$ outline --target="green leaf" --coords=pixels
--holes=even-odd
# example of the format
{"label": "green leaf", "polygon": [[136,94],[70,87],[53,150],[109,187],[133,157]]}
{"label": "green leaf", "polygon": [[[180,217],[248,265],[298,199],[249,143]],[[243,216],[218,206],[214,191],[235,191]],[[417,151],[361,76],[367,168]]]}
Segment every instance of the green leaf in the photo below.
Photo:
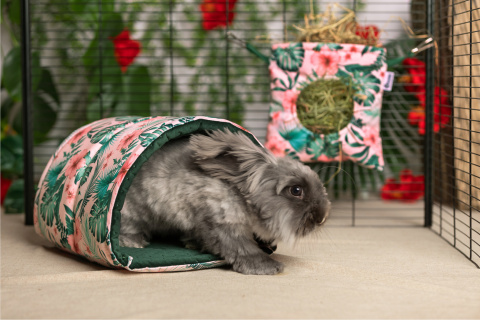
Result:
{"label": "green leaf", "polygon": [[21,176],[23,173],[23,143],[21,135],[10,135],[1,141],[0,146],[1,170],[2,174],[7,174],[7,176]]}
{"label": "green leaf", "polygon": [[49,70],[45,68],[41,68],[41,79],[36,92],[41,91],[49,95],[57,104],[58,105],[60,105],[60,99],[50,71]]}
{"label": "green leaf", "polygon": [[[21,65],[22,67],[21,51],[20,47],[13,47],[9,52],[5,58],[3,62],[2,73],[2,82],[5,88],[13,100],[17,102],[22,100],[22,86]],[[36,89],[40,80],[41,73],[37,71],[40,69],[40,61],[38,52],[33,52],[31,58],[31,66],[32,70],[31,74],[32,78],[32,92],[35,92]]]}
{"label": "green leaf", "polygon": [[[102,13],[102,35],[106,41],[109,37],[115,37],[123,31],[125,27],[121,14],[113,12]],[[115,2],[111,2],[112,4]]]}
{"label": "green leaf", "polygon": [[16,156],[22,156],[23,154],[23,143],[22,136],[18,135],[10,135],[1,141],[2,152],[4,150],[3,148],[7,149],[11,152]]}
{"label": "green leaf", "polygon": [[106,92],[89,104],[87,105],[86,109],[86,113],[87,121],[90,122],[101,119],[106,116],[104,115],[110,113],[114,107],[116,100],[116,96],[108,92]]}
{"label": "green leaf", "polygon": [[89,91],[88,95],[90,99],[98,97],[99,93],[107,94],[111,94],[117,97],[117,102],[122,96],[122,79],[123,75],[114,55],[114,50],[112,42],[105,42],[103,50],[102,68],[99,67],[99,62],[94,65],[95,70],[90,81]]}
{"label": "green leaf", "polygon": [[145,66],[141,66],[131,65],[127,70],[124,79],[124,99],[122,99],[122,105],[125,104],[125,108],[122,108],[122,113],[128,112],[128,114],[143,116],[150,116],[151,96],[151,87],[152,83],[148,68]]}
{"label": "green leaf", "polygon": [[86,68],[92,68],[96,67],[99,63],[99,57],[98,38],[96,34],[95,36],[91,41],[86,50],[82,58],[84,64]]}
{"label": "green leaf", "polygon": [[[8,17],[11,23],[16,25],[20,25],[21,21],[21,13],[20,15],[21,9],[21,1],[17,0],[14,0],[9,2],[8,8],[7,13],[8,11]],[[4,1],[1,2],[5,2],[5,0]],[[3,15],[3,10],[2,13]]]}
{"label": "green leaf", "polygon": [[5,213],[24,213],[24,179],[18,179],[13,182],[8,190],[4,201],[4,205]]}
{"label": "green leaf", "polygon": [[42,121],[35,121],[33,128],[34,143],[37,144],[42,142],[47,139],[47,135],[50,130],[56,122],[57,114],[52,108],[42,97],[38,95],[34,97],[33,119],[37,119]]}

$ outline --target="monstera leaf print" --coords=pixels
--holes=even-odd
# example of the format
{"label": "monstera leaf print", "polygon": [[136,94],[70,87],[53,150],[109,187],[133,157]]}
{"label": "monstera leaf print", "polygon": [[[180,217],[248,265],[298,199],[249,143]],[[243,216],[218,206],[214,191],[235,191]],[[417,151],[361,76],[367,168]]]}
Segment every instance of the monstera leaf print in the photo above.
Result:
{"label": "monstera leaf print", "polygon": [[369,107],[373,105],[375,99],[375,95],[380,91],[381,82],[380,79],[369,73],[365,74],[362,72],[355,70],[352,78],[354,85],[357,89],[357,93],[354,97],[355,102],[366,107]]}
{"label": "monstera leaf print", "polygon": [[304,51],[302,43],[292,43],[285,48],[279,47],[274,50],[273,54],[278,66],[282,69],[288,71],[298,71],[302,65],[304,58]]}
{"label": "monstera leaf print", "polygon": [[378,155],[382,153],[377,149],[381,148],[381,143],[378,131],[368,126],[364,126],[361,120],[356,121],[352,121],[348,128],[348,132],[345,138],[346,147],[351,152],[350,157],[356,161],[359,161],[367,166],[371,166],[376,168],[380,166],[380,159]]}
{"label": "monstera leaf print", "polygon": [[96,197],[93,205],[91,211],[91,217],[88,219],[89,229],[98,242],[102,243],[105,242],[107,238],[108,230],[106,221],[109,208],[109,204],[112,196],[112,191],[108,190],[104,197]]}
{"label": "monstera leaf print", "polygon": [[312,134],[310,131],[303,127],[297,127],[292,130],[280,130],[279,133],[282,137],[284,139],[289,142],[292,147],[298,152],[303,150],[310,139],[309,138]]}
{"label": "monstera leaf print", "polygon": [[307,144],[306,153],[312,156],[311,160],[317,160],[320,156],[325,155],[331,159],[335,158],[339,155],[340,145],[339,136],[338,132],[337,132],[326,135],[321,135],[315,134],[314,136],[315,138],[310,140]]}

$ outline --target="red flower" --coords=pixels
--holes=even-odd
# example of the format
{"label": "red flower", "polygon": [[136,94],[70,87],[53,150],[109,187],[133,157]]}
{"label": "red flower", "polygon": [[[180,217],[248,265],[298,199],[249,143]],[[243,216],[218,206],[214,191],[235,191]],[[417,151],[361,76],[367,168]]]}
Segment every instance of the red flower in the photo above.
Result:
{"label": "red flower", "polygon": [[0,204],[3,205],[6,195],[13,181],[5,178],[2,176],[0,179],[1,179],[0,192]]}
{"label": "red flower", "polygon": [[382,187],[381,194],[382,199],[387,200],[400,200],[406,202],[410,202],[415,201],[421,198],[424,194],[424,176],[420,175],[416,176],[412,174],[412,171],[408,169],[405,169],[400,172],[400,182],[393,178],[387,179],[385,185]]}
{"label": "red flower", "polygon": [[372,25],[368,25],[364,26],[357,25],[356,28],[355,34],[358,36],[359,36],[364,39],[378,39],[379,35],[379,30],[376,26]]}
{"label": "red flower", "polygon": [[[439,132],[440,128],[442,128],[449,123],[452,113],[452,109],[449,104],[449,100],[447,91],[439,87],[435,87],[434,92],[434,103],[433,107],[434,117],[434,132]],[[409,123],[413,126],[418,125],[418,130],[419,134],[424,135],[425,133],[425,93],[417,95],[417,97],[421,97],[421,106],[415,107],[409,112],[408,117]]]}
{"label": "red flower", "polygon": [[414,107],[409,113],[408,116],[408,120],[410,124],[410,125],[414,126],[418,126],[418,125],[422,120],[424,123],[425,119],[425,111],[423,107],[419,106],[418,107]]}
{"label": "red flower", "polygon": [[118,63],[121,67],[122,72],[125,72],[130,64],[132,64],[136,57],[140,54],[141,50],[141,46],[139,42],[130,38],[129,30],[126,29],[118,35],[112,39],[114,46],[114,52],[116,59]]}
{"label": "red flower", "polygon": [[227,17],[227,2],[224,0],[204,0],[200,6],[203,16],[203,29],[209,31],[207,30],[212,30],[218,27],[225,27],[227,24],[227,19],[229,26],[232,22],[234,17],[234,10],[235,4],[237,0],[228,0],[228,20]]}
{"label": "red flower", "polygon": [[[426,74],[425,63],[419,59],[413,58],[405,58],[402,63],[407,72],[408,72],[410,77],[409,81],[410,85],[405,85],[405,89],[409,92],[425,95],[425,88]],[[424,103],[424,98],[423,101]]]}

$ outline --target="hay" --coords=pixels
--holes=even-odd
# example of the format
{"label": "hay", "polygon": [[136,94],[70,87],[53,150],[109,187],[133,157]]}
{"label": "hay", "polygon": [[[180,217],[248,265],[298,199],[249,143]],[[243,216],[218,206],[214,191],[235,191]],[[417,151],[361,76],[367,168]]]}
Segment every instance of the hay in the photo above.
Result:
{"label": "hay", "polygon": [[327,134],[337,132],[349,124],[353,115],[353,98],[356,91],[353,86],[350,78],[346,84],[345,80],[331,79],[327,80],[319,79],[305,86],[298,97],[296,104],[298,117],[303,126],[315,133],[320,134]]}
{"label": "hay", "polygon": [[311,11],[310,15],[305,15],[305,26],[301,27],[293,25],[299,32],[297,39],[298,42],[318,42],[341,43],[359,44],[373,46],[380,46],[379,40],[379,36],[375,34],[375,30],[369,27],[366,31],[367,33],[365,38],[355,34],[358,28],[354,11],[337,4],[334,5],[338,7],[347,12],[341,19],[337,19],[332,9],[332,5],[329,5],[324,13],[315,15]]}

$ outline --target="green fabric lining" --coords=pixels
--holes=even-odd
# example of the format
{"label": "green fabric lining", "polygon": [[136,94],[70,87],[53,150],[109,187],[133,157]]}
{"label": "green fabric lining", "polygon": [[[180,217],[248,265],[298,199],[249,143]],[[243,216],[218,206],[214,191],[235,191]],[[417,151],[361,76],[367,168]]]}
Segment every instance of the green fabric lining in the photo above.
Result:
{"label": "green fabric lining", "polygon": [[127,192],[137,172],[153,153],[162,147],[167,141],[187,135],[204,132],[210,130],[227,129],[233,132],[241,132],[247,135],[254,143],[259,144],[254,136],[230,123],[204,119],[197,119],[179,126],[174,127],[167,131],[149,145],[137,159],[127,173],[121,185],[115,202],[112,216],[110,240],[112,244],[112,249],[114,254],[121,265],[127,266],[130,255],[133,259],[129,269],[139,269],[147,267],[152,268],[178,265],[202,263],[220,260],[217,256],[189,249],[183,248],[179,243],[162,243],[157,240],[152,241],[151,245],[145,248],[130,248],[120,247],[118,238],[120,230],[121,220],[121,213]]}

